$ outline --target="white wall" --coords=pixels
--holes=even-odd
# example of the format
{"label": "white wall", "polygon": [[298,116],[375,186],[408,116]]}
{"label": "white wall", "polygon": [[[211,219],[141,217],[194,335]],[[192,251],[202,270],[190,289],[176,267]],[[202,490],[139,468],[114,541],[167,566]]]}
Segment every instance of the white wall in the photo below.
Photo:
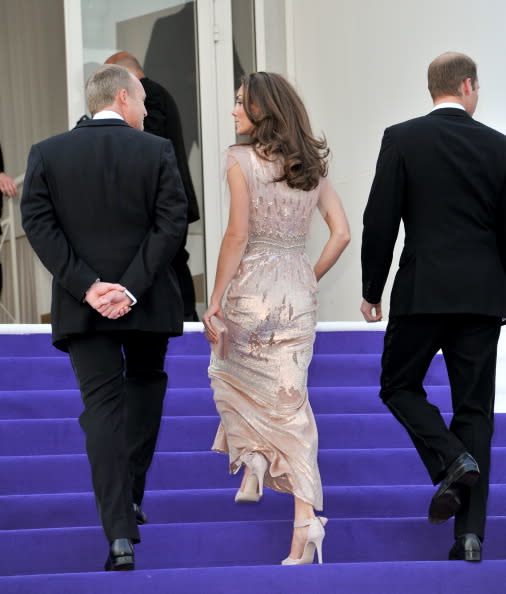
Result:
{"label": "white wall", "polygon": [[[287,0],[288,27],[292,26],[293,38],[292,77],[310,112],[315,133],[324,132],[332,150],[331,178],[341,196],[352,227],[352,241],[342,259],[321,283],[320,320],[360,320],[361,284],[360,255],[362,215],[367,199],[384,128],[389,125],[428,112],[432,107],[426,81],[427,66],[434,57],[448,50],[461,51],[477,61],[480,81],[480,100],[475,118],[506,133],[505,80],[506,37],[504,31],[506,4],[503,0],[483,0],[479,3],[467,0],[363,0]],[[308,250],[315,259],[323,239],[324,226],[316,225]],[[391,282],[391,277],[383,301],[388,304]]]}

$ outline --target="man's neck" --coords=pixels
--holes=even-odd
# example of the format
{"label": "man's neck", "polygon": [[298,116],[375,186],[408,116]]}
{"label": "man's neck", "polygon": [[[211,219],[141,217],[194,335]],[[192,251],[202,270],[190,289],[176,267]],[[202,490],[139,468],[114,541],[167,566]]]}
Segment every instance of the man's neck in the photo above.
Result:
{"label": "man's neck", "polygon": [[113,118],[124,119],[123,115],[121,114],[119,110],[113,107],[108,107],[108,108],[101,110],[95,114],[94,113],[93,119],[108,119]]}
{"label": "man's neck", "polygon": [[437,97],[434,101],[434,108],[435,108],[440,104],[445,103],[449,103],[458,104],[464,108],[465,109],[463,102],[461,97],[448,95],[448,96]]}

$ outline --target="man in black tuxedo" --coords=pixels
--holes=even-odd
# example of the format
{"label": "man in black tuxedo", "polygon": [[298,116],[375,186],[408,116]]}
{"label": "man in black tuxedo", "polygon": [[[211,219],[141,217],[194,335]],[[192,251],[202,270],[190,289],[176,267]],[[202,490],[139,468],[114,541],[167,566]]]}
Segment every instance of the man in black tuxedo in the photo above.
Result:
{"label": "man in black tuxedo", "polygon": [[[198,204],[189,169],[184,142],[180,115],[175,101],[171,94],[161,85],[147,77],[137,59],[130,52],[122,51],[114,54],[106,60],[105,64],[116,64],[126,68],[139,79],[146,93],[145,103],[147,114],[144,123],[144,131],[171,140],[173,145],[183,185],[188,201],[188,213],[187,220],[188,224],[197,221],[200,217]],[[195,306],[195,292],[191,272],[188,265],[189,255],[185,248],[188,230],[186,228],[186,233],[178,251],[174,257],[171,263],[179,282],[184,308],[184,321],[199,321]]]}
{"label": "man in black tuxedo", "polygon": [[[506,177],[506,136],[472,119],[478,99],[478,80],[475,62],[459,53],[446,53],[435,59],[428,69],[428,82],[435,108],[427,115],[387,128],[384,134],[375,176],[364,216],[362,252],[363,293],[362,313],[368,322],[381,320],[381,297],[390,266],[401,218],[405,228],[405,242],[391,296],[390,315],[385,336],[381,380],[381,398],[407,430],[434,484],[441,483],[430,503],[429,520],[437,524],[455,515],[455,542],[449,554],[450,559],[480,560],[486,515],[495,388],[496,353],[501,321],[506,309],[505,245]],[[453,417],[448,429],[438,408],[428,402],[422,383],[432,359],[441,348],[446,363],[452,394]]]}
{"label": "man in black tuxedo", "polygon": [[94,490],[101,519],[110,548],[105,570],[134,569],[133,543],[140,541],[137,524],[144,521],[139,507],[143,496],[146,473],[153,455],[159,428],[167,379],[163,366],[169,337],[182,334],[183,310],[177,280],[169,264],[180,245],[186,226],[187,203],[180,178],[172,145],[169,141],[141,132],[146,114],[143,88],[139,81],[121,66],[102,66],[88,81],[86,91],[88,106],[93,118],[82,122],[69,132],[48,139],[33,146],[30,152],[21,205],[24,230],[35,251],[53,276],[52,327],[54,345],[69,352],[84,402],[80,423],[85,432]]}

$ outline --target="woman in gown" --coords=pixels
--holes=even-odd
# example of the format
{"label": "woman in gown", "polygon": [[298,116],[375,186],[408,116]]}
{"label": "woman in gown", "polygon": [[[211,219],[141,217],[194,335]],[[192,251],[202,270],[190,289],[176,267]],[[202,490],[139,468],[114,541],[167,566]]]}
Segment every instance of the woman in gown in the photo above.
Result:
{"label": "woman in gown", "polygon": [[[307,371],[312,355],[316,324],[318,281],[338,259],[350,239],[348,223],[339,199],[327,177],[326,142],[313,137],[306,109],[292,86],[279,74],[259,72],[243,77],[233,112],[237,134],[250,137],[246,143],[230,147],[226,154],[227,178],[230,195],[229,222],[221,245],[214,288],[203,320],[208,340],[217,343],[218,335],[210,317],[217,316],[228,328],[228,355],[226,360],[212,354],[209,370],[216,405],[221,420],[212,450],[229,454],[231,472],[236,473],[244,465],[245,471],[236,502],[259,501],[264,486],[294,495],[294,528],[290,553],[284,564],[313,563],[315,550],[321,563],[321,547],[326,519],[315,517],[315,511],[323,508],[321,481],[317,462],[318,434],[307,393]],[[316,264],[312,267],[304,248],[312,214],[317,206],[329,227],[330,235]]]}

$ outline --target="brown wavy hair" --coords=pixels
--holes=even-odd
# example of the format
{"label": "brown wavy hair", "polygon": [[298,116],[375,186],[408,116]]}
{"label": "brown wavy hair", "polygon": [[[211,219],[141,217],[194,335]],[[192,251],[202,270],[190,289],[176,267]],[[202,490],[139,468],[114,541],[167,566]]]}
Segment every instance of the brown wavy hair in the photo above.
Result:
{"label": "brown wavy hair", "polygon": [[251,145],[259,157],[268,160],[280,157],[283,165],[283,175],[273,181],[285,181],[289,187],[307,191],[316,188],[321,177],[327,175],[327,159],[329,152],[325,138],[318,139],[313,135],[308,115],[302,101],[290,83],[278,73],[256,72],[242,77],[241,82],[243,93],[243,106],[246,114],[254,126],[247,141],[241,144]]}

